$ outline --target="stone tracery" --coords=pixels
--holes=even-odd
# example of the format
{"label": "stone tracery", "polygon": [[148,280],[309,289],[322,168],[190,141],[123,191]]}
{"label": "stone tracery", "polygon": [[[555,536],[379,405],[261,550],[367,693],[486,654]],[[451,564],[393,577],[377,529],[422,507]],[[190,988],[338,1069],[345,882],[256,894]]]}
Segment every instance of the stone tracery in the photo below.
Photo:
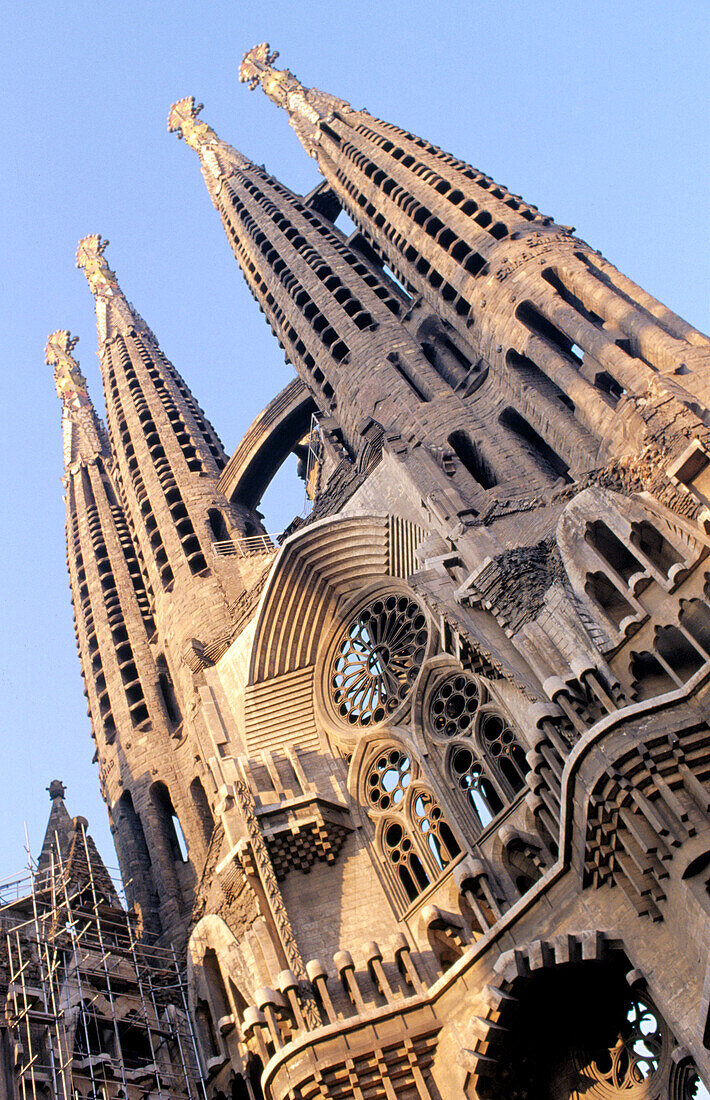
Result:
{"label": "stone tracery", "polygon": [[407,596],[390,594],[373,600],[360,610],[344,630],[331,666],[330,683],[333,701],[340,716],[352,725],[366,726],[381,722],[405,701],[414,683],[423,659],[428,636],[425,617],[419,605]]}

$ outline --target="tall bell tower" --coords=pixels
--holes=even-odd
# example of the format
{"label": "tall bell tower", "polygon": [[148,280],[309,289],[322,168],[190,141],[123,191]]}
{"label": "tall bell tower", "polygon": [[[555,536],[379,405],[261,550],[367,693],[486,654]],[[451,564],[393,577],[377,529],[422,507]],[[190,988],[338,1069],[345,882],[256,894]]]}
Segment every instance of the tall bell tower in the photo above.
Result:
{"label": "tall bell tower", "polygon": [[[454,1100],[697,1099],[710,1076],[708,990],[710,827],[710,342],[553,219],[457,157],[275,67],[276,55],[263,43],[244,55],[240,77],[280,106],[325,180],[303,197],[216,135],[191,96],[172,104],[167,126],[191,148],[242,274],[296,375],[254,420],[231,458],[108,266],[102,237],[85,237],[77,255],[95,297],[108,433],[93,412],[68,332],[53,333],[47,348],[63,403],[70,571],[79,645],[103,785],[124,869],[146,928],[183,949],[206,1100]],[[313,503],[278,537],[263,532],[258,499],[289,451],[299,453]],[[343,209],[357,226],[348,236],[335,223]]]}

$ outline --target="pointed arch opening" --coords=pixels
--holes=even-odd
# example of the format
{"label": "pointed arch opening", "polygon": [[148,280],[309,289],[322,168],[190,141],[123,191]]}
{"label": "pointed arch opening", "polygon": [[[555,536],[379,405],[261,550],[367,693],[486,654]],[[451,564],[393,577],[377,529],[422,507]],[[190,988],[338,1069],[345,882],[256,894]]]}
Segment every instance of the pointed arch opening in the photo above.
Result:
{"label": "pointed arch opening", "polygon": [[493,471],[481,454],[478,448],[467,431],[458,430],[451,433],[448,437],[448,442],[460,462],[481,488],[485,490],[491,489],[498,483]]}
{"label": "pointed arch opening", "polygon": [[217,1021],[232,1014],[226,987],[216,952],[213,948],[207,948],[202,960],[202,966],[210,1003]]}
{"label": "pointed arch opening", "polygon": [[163,782],[156,782],[151,788],[151,795],[157,814],[157,818],[161,836],[167,847],[173,861],[179,863],[187,863],[189,859],[189,852],[187,842],[180,822],[167,787]]}
{"label": "pointed arch opening", "polygon": [[634,522],[631,527],[631,541],[659,572],[667,576],[672,566],[679,564],[683,559],[679,552],[661,533],[657,528],[648,521],[644,520],[639,522]]}
{"label": "pointed arch opening", "polygon": [[201,826],[203,839],[205,846],[209,846],[215,827],[215,821],[209,801],[203,785],[199,777],[195,777],[190,784],[189,790],[192,803]]}
{"label": "pointed arch opening", "polygon": [[499,423],[516,436],[525,451],[544,475],[554,481],[561,478],[568,483],[572,482],[568,465],[560,456],[515,409],[508,407],[499,416]]}

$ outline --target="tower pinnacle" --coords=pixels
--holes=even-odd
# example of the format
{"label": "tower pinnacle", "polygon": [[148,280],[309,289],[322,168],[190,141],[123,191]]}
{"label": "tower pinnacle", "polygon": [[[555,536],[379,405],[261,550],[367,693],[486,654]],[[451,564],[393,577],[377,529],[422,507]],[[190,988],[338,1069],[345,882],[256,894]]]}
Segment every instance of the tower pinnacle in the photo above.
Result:
{"label": "tower pinnacle", "polygon": [[64,799],[66,792],[66,788],[62,781],[54,779],[56,780],[51,781],[50,785],[46,788],[49,794],[50,800],[54,801],[56,799]]}
{"label": "tower pinnacle", "polygon": [[54,367],[54,376],[57,393],[63,404],[65,447],[65,463],[68,467],[76,457],[76,448],[74,444],[74,429],[78,430],[87,451],[86,457],[108,452],[108,445],[104,429],[96,413],[88,393],[86,381],[72,352],[78,342],[78,337],[73,337],[68,330],[57,330],[48,337],[45,354],[47,364]]}
{"label": "tower pinnacle", "polygon": [[336,110],[352,112],[352,107],[346,101],[315,88],[305,88],[290,70],[277,70],[272,67],[279,56],[279,52],[270,50],[269,43],[260,43],[245,53],[239,68],[239,79],[253,90],[260,84],[264,92],[276,105],[285,109],[289,115],[291,125],[309,155],[315,158],[316,148],[320,142],[319,124],[328,121]]}
{"label": "tower pinnacle", "polygon": [[93,293],[97,296],[111,297],[120,294],[116,275],[108,266],[103,254],[110,242],[96,234],[80,239],[76,255],[76,265],[83,269]]}
{"label": "tower pinnacle", "polygon": [[97,323],[100,342],[106,341],[118,332],[123,332],[133,329],[140,330],[143,335],[157,343],[152,332],[122,292],[115,273],[109,266],[103,254],[110,242],[97,233],[83,238],[79,241],[76,256],[76,265],[84,271],[92,293],[96,300]]}
{"label": "tower pinnacle", "polygon": [[235,149],[219,139],[214,130],[206,123],[198,117],[204,106],[197,103],[192,95],[177,101],[171,106],[168,117],[168,130],[177,134],[178,138],[183,139],[199,156],[203,166],[207,170],[218,180],[236,167],[248,167],[248,162]]}
{"label": "tower pinnacle", "polygon": [[[264,42],[256,45],[244,53],[239,70],[239,78],[241,82],[249,84],[251,90],[255,90],[264,73],[271,71],[271,67],[280,55],[278,51],[272,51],[268,42]],[[285,73],[282,72],[278,74],[284,77]],[[295,77],[293,77],[294,82],[298,83]]]}

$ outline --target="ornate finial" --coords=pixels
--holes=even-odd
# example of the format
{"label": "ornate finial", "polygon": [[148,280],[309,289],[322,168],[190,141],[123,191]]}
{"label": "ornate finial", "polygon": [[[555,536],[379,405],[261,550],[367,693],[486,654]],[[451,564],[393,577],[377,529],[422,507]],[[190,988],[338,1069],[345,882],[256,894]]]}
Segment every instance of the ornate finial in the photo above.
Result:
{"label": "ornate finial", "polygon": [[239,70],[239,78],[240,82],[248,83],[251,90],[255,90],[260,80],[260,75],[267,67],[271,67],[279,56],[278,51],[271,51],[269,43],[265,42],[253,47],[244,54]]}
{"label": "ornate finial", "polygon": [[64,799],[66,792],[66,788],[62,781],[54,779],[46,789],[49,793],[50,800],[53,801],[58,798]]}
{"label": "ornate finial", "polygon": [[149,328],[127,300],[121,290],[115,273],[109,266],[103,254],[110,242],[97,234],[80,239],[76,255],[76,266],[83,269],[92,292],[96,298],[96,311],[100,345],[118,331],[139,331],[155,343],[155,338]]}
{"label": "ornate finial", "polygon": [[314,88],[306,88],[288,69],[280,70],[271,67],[280,54],[271,50],[267,42],[256,45],[245,53],[239,69],[239,79],[254,89],[260,83],[264,92],[275,104],[288,112],[291,124],[309,154],[315,157],[321,140],[320,123],[331,119],[335,111],[351,111],[350,105],[334,96]]}
{"label": "ornate finial", "polygon": [[66,330],[57,330],[48,337],[45,354],[47,364],[54,367],[54,374],[57,393],[63,404],[64,446],[65,465],[68,470],[77,456],[73,441],[75,428],[79,428],[84,441],[81,450],[85,458],[108,452],[108,443],[104,429],[96,414],[87,390],[87,383],[72,352],[79,340]]}
{"label": "ornate finial", "polygon": [[103,254],[110,241],[103,239],[99,234],[93,234],[80,240],[76,255],[76,265],[84,270],[92,293],[99,297],[114,297],[120,295],[120,291],[115,273],[109,267]]}
{"label": "ornate finial", "polygon": [[175,102],[170,109],[168,117],[168,131],[177,133],[178,138],[183,138],[194,126],[194,121],[203,109],[203,104],[196,104],[194,96],[189,96]]}
{"label": "ornate finial", "polygon": [[[283,107],[292,115],[294,111],[301,112],[307,107],[306,98],[308,91],[289,70],[278,70],[273,68],[273,63],[279,56],[278,51],[272,51],[268,43],[262,43],[253,47],[245,53],[239,68],[239,78],[241,82],[247,83],[253,91],[260,82],[267,96],[279,106]],[[317,117],[310,107],[314,116],[310,121],[317,121]]]}
{"label": "ornate finial", "polygon": [[80,370],[78,362],[71,354],[78,341],[78,337],[74,337],[66,330],[57,330],[48,337],[45,352],[46,363],[55,368],[55,382],[58,395],[65,405],[78,411],[83,408],[91,405],[86,386],[86,381]]}
{"label": "ornate finial", "polygon": [[192,95],[173,103],[168,116],[168,130],[177,134],[178,138],[183,139],[200,155],[207,147],[219,141],[215,132],[204,121],[197,119],[204,105],[197,103]]}
{"label": "ornate finial", "polygon": [[230,175],[236,167],[247,168],[251,165],[243,156],[230,146],[220,140],[214,130],[198,117],[203,108],[202,104],[196,103],[192,95],[173,103],[168,116],[168,131],[174,132],[196,151],[203,165],[216,180]]}

